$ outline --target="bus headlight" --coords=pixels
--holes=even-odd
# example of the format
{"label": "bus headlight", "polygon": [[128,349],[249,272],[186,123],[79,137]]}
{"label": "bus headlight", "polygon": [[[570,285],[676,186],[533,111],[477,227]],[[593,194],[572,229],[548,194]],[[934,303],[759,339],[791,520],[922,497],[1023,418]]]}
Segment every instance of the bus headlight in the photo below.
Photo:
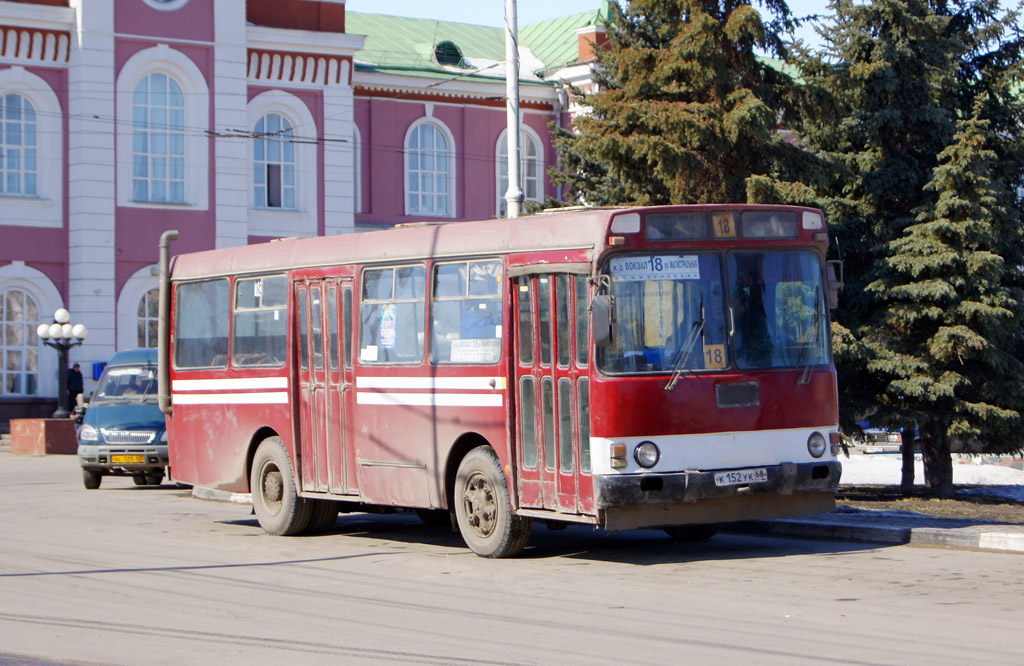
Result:
{"label": "bus headlight", "polygon": [[97,429],[90,425],[83,425],[80,429],[78,435],[79,441],[84,442],[97,442],[99,439],[99,434]]}
{"label": "bus headlight", "polygon": [[807,444],[807,448],[811,456],[815,458],[820,458],[825,452],[827,448],[827,442],[824,436],[818,432],[814,432],[809,438]]}
{"label": "bus headlight", "polygon": [[660,458],[660,451],[656,444],[649,441],[639,443],[634,451],[634,458],[638,465],[644,468],[652,468],[657,464]]}

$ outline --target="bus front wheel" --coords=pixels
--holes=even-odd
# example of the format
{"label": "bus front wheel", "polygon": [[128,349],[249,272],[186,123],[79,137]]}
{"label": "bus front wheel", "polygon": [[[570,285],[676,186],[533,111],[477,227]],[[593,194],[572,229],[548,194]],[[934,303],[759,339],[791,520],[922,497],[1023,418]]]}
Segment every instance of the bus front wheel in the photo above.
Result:
{"label": "bus front wheel", "polygon": [[258,521],[268,534],[279,536],[289,536],[299,534],[310,524],[312,505],[297,495],[292,464],[283,443],[279,437],[270,437],[260,444],[254,457],[250,480],[253,506]]}
{"label": "bus front wheel", "polygon": [[487,446],[480,446],[469,452],[460,464],[456,476],[454,500],[457,524],[464,540],[471,550],[482,557],[501,558],[514,556],[524,548],[530,536],[531,519],[513,515],[506,479],[494,450]]}

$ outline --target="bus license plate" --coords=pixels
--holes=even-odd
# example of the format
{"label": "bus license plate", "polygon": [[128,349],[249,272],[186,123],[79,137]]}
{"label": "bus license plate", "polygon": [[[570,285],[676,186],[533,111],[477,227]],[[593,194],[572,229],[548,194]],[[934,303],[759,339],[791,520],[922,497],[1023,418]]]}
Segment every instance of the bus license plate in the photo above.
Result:
{"label": "bus license plate", "polygon": [[768,481],[766,468],[752,468],[716,473],[714,477],[716,486],[722,486],[743,485],[753,483],[762,483]]}
{"label": "bus license plate", "polygon": [[144,455],[111,455],[111,463],[145,463],[146,460]]}

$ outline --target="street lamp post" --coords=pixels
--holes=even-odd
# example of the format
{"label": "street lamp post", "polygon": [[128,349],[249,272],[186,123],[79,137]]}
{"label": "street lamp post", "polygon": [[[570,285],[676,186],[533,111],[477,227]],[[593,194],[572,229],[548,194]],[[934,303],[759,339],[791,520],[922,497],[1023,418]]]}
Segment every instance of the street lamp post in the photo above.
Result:
{"label": "street lamp post", "polygon": [[40,324],[37,329],[37,334],[46,346],[56,349],[59,355],[58,374],[58,406],[53,415],[54,418],[65,418],[69,416],[71,407],[68,403],[67,380],[67,366],[68,352],[71,348],[81,345],[87,334],[87,327],[82,324],[70,324],[70,314],[68,310],[61,308],[54,313],[54,322],[50,324]]}

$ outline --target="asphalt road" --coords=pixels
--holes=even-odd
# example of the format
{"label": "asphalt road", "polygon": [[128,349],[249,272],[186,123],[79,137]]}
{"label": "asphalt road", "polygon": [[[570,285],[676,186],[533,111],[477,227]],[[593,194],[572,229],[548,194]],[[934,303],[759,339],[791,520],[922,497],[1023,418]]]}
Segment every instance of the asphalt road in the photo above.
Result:
{"label": "asphalt road", "polygon": [[13,457],[0,455],[0,664],[447,664],[666,665],[685,664],[1017,664],[1023,661],[1024,583],[1021,555],[722,534],[703,544],[676,546],[655,530],[608,534],[577,526],[558,532],[535,526],[531,545],[518,560],[491,561],[474,556],[446,528],[426,527],[413,514],[342,516],[333,531],[317,537],[282,538],[266,536],[244,506],[200,501],[170,483],[158,488],[135,487],[129,479],[105,478],[101,490],[85,491],[74,456]]}

